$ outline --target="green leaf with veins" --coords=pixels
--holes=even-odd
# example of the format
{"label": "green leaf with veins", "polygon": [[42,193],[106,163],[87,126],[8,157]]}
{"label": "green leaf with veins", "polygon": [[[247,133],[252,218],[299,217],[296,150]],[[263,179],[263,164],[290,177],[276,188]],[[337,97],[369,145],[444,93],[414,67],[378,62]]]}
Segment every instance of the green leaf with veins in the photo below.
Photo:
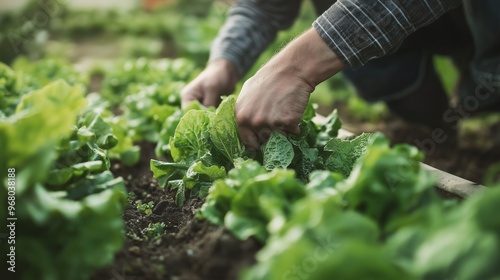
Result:
{"label": "green leaf with veins", "polygon": [[210,166],[205,166],[201,161],[197,161],[190,166],[186,173],[186,177],[191,180],[196,181],[212,181],[218,179],[224,178],[226,175],[226,171],[224,167],[214,165]]}
{"label": "green leaf with veins", "polygon": [[325,164],[326,168],[331,171],[341,173],[344,177],[348,177],[352,170],[357,160],[365,153],[372,138],[374,134],[364,133],[350,140],[346,140],[337,138],[333,138],[327,142],[324,148],[325,152],[326,151],[332,152],[330,156],[326,159]]}
{"label": "green leaf with veins", "polygon": [[269,234],[277,231],[285,224],[294,203],[305,195],[305,189],[303,184],[296,179],[294,170],[276,169],[268,173],[257,176],[255,179],[243,183],[240,190],[236,193],[232,199],[230,209],[225,218],[225,226],[236,236],[241,239],[245,239],[251,236],[254,236],[261,241],[265,241]]}
{"label": "green leaf with veins", "polygon": [[244,150],[244,148],[239,138],[237,128],[234,110],[235,109],[236,95],[226,97],[216,110],[215,115],[211,120],[210,133],[210,138],[214,146],[231,162],[236,158],[240,157]]}
{"label": "green leaf with veins", "polygon": [[154,176],[158,181],[160,187],[164,188],[169,180],[173,178],[176,179],[181,179],[184,175],[187,170],[188,170],[189,166],[188,164],[178,163],[165,162],[152,159],[150,162],[150,168]]}
{"label": "green leaf with veins", "polygon": [[317,147],[321,147],[325,146],[328,141],[333,138],[335,138],[338,134],[339,129],[341,128],[341,122],[338,116],[337,110],[334,110],[328,117],[327,115],[326,121],[321,127],[321,129],[317,136],[316,141],[316,145]]}
{"label": "green leaf with veins", "polygon": [[287,138],[287,137],[275,131],[272,131],[269,139],[261,148],[263,155],[263,165],[266,170],[271,170],[277,168],[287,168],[291,164],[294,157],[294,153],[292,145]]}
{"label": "green leaf with veins", "polygon": [[182,160],[192,160],[195,158],[199,158],[209,150],[206,147],[202,138],[202,134],[210,128],[210,120],[213,116],[213,112],[198,110],[191,110],[182,117],[176,129],[174,137],[170,140],[171,154],[175,162],[178,162]]}
{"label": "green leaf with veins", "polygon": [[168,182],[172,185],[172,189],[176,189],[175,202],[178,206],[182,206],[184,204],[185,200],[185,193],[186,189],[185,184],[183,180],[173,180]]}
{"label": "green leaf with veins", "polygon": [[71,179],[75,178],[79,178],[85,176],[86,174],[100,172],[106,170],[105,165],[101,160],[89,161],[75,164],[69,167],[60,169],[54,169],[50,171],[46,184],[54,186],[59,186],[65,188],[64,184],[67,184]]}
{"label": "green leaf with veins", "polygon": [[78,128],[77,134],[78,138],[82,143],[89,142],[93,142],[97,144],[100,148],[106,149],[110,149],[116,146],[118,142],[117,136],[113,135],[113,130],[111,126],[102,119],[98,113],[94,112],[87,112],[81,116],[77,124]]}

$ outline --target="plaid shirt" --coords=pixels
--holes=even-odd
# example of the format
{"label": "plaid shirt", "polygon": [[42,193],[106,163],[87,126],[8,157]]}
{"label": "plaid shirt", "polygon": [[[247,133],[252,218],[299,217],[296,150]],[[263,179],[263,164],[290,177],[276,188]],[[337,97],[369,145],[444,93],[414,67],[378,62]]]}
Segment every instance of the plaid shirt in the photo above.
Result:
{"label": "plaid shirt", "polygon": [[[406,37],[421,27],[429,24],[448,11],[460,5],[461,0],[319,0],[312,0],[318,11],[330,7],[312,24],[328,46],[333,50],[346,65],[353,68],[361,66],[371,59],[395,52]],[[210,59],[225,58],[233,62],[241,76],[247,73],[258,57],[275,38],[278,31],[290,27],[298,14],[302,0],[238,0],[236,4],[230,9],[229,16],[212,45]]]}

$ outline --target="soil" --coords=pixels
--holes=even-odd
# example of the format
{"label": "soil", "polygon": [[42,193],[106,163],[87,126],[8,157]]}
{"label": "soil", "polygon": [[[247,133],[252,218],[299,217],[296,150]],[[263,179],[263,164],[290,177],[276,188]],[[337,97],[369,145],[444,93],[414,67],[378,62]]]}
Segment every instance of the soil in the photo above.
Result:
{"label": "soil", "polygon": [[[255,254],[263,246],[258,241],[251,239],[244,241],[238,240],[223,228],[217,227],[206,221],[201,221],[195,217],[195,212],[202,206],[202,201],[196,198],[188,200],[183,207],[177,206],[173,200],[175,193],[159,187],[149,168],[149,160],[156,157],[154,153],[154,144],[146,142],[140,143],[142,153],[140,162],[135,167],[126,167],[117,162],[113,163],[111,171],[117,176],[124,177],[129,197],[129,202],[124,213],[126,237],[124,247],[116,256],[114,261],[110,266],[96,272],[92,279],[97,280],[105,279],[128,280],[137,279],[144,280],[151,279],[210,280],[237,279],[238,274],[243,268],[255,263]],[[142,231],[149,223],[165,223],[165,233],[158,238],[147,238]],[[143,211],[137,209],[136,204],[137,199],[145,203],[154,201],[152,212],[149,216]],[[132,198],[130,192],[135,194]]]}

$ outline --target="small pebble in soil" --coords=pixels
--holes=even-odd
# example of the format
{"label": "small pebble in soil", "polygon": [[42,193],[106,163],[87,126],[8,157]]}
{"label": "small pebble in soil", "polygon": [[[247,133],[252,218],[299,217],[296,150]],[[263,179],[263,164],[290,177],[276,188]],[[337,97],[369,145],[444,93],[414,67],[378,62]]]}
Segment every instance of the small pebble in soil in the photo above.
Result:
{"label": "small pebble in soil", "polygon": [[134,254],[139,255],[140,251],[140,248],[137,246],[133,246],[128,249],[129,251],[130,252]]}
{"label": "small pebble in soil", "polygon": [[194,251],[191,249],[187,249],[186,252],[188,256],[193,256],[194,255]]}

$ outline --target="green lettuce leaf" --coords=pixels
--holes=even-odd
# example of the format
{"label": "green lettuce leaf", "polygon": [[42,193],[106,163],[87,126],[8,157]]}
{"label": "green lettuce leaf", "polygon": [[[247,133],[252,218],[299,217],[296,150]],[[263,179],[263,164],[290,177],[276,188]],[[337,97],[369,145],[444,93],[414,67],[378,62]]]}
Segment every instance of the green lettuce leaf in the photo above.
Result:
{"label": "green lettuce leaf", "polygon": [[276,169],[271,172],[257,176],[254,180],[244,182],[240,189],[232,198],[230,211],[226,215],[224,224],[237,238],[244,239],[253,236],[262,241],[266,240],[270,232],[274,232],[280,229],[284,225],[291,210],[293,203],[305,195],[305,189],[302,183],[296,179],[294,172],[290,170]]}
{"label": "green lettuce leaf", "polygon": [[331,152],[331,154],[325,161],[325,166],[328,170],[339,173],[346,177],[348,177],[352,170],[356,162],[366,151],[368,147],[373,136],[373,134],[364,133],[352,139],[346,140],[337,138],[333,138],[329,140],[324,148],[325,151]]}
{"label": "green lettuce leaf", "polygon": [[203,139],[204,132],[208,131],[210,127],[210,120],[214,113],[207,111],[195,110],[191,110],[182,117],[176,129],[174,137],[172,138],[170,142],[172,158],[177,162],[184,160],[191,161],[196,158],[199,158],[208,151],[208,150]]}
{"label": "green lettuce leaf", "polygon": [[213,165],[209,166],[205,166],[201,161],[196,161],[189,167],[186,173],[185,178],[185,182],[188,188],[191,188],[195,185],[200,182],[211,182],[218,179],[224,178],[226,175],[226,171],[224,167]]}
{"label": "green lettuce leaf", "polygon": [[236,96],[228,96],[221,103],[216,111],[214,116],[211,120],[210,133],[210,138],[214,146],[231,162],[235,159],[241,156],[244,151],[244,147],[239,139],[236,121],[234,111],[236,99]]}
{"label": "green lettuce leaf", "polygon": [[[56,81],[37,91],[24,95],[16,109],[16,113],[8,118],[0,121],[0,145],[4,159],[0,164],[1,168],[17,168],[21,171],[24,166],[30,166],[30,162],[37,161],[40,165],[29,170],[30,175],[26,173],[26,180],[19,180],[18,192],[22,192],[27,185],[32,185],[28,182],[40,182],[47,176],[50,165],[55,156],[55,146],[61,138],[70,136],[78,114],[87,104],[79,86],[72,87],[63,81]],[[43,154],[43,157],[36,157]]]}
{"label": "green lettuce leaf", "polygon": [[340,119],[338,116],[337,110],[334,110],[333,112],[328,115],[325,122],[321,127],[316,139],[316,146],[319,147],[324,147],[327,143],[329,141],[333,138],[337,137],[339,129],[340,129],[342,124],[341,123]]}
{"label": "green lettuce leaf", "polygon": [[189,164],[179,163],[165,162],[157,160],[152,159],[150,162],[150,168],[153,173],[154,178],[158,180],[160,187],[164,188],[170,179],[181,179],[185,174],[189,167]]}
{"label": "green lettuce leaf", "polygon": [[294,153],[292,145],[287,138],[287,137],[275,131],[272,131],[269,139],[261,148],[263,156],[263,165],[266,170],[272,170],[276,168],[287,168],[291,164],[294,157]]}
{"label": "green lettuce leaf", "polygon": [[339,187],[344,194],[348,207],[352,209],[363,209],[363,213],[377,221],[383,226],[390,228],[391,222],[397,224],[397,220],[406,218],[413,210],[437,200],[436,194],[432,186],[434,181],[421,166],[419,161],[423,155],[414,147],[406,145],[398,145],[391,149],[388,140],[380,134],[374,134],[372,143],[364,155],[356,164],[348,179]]}

